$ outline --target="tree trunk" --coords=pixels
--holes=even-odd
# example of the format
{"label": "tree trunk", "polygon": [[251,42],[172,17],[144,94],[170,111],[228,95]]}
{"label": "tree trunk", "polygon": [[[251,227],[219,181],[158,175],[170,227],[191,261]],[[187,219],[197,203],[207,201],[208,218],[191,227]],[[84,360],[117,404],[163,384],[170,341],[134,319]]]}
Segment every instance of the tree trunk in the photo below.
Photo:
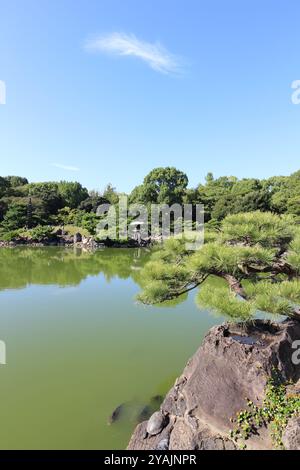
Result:
{"label": "tree trunk", "polygon": [[224,274],[222,277],[228,282],[230,289],[238,295],[245,299],[246,299],[246,295],[244,290],[239,280],[232,275],[228,274]]}

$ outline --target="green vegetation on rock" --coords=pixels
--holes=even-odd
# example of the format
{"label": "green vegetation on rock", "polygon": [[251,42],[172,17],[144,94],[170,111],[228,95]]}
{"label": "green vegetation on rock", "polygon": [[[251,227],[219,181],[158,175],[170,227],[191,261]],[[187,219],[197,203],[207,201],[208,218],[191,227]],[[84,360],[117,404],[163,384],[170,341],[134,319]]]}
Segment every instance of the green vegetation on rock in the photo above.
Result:
{"label": "green vegetation on rock", "polygon": [[234,429],[230,431],[230,437],[240,444],[241,449],[247,448],[246,442],[252,435],[256,435],[259,429],[263,427],[269,427],[273,445],[278,449],[283,449],[282,435],[288,423],[289,419],[296,417],[300,415],[300,396],[296,394],[289,394],[287,390],[289,384],[285,384],[277,370],[273,370],[273,374],[268,380],[265,392],[265,397],[261,406],[255,405],[252,401],[247,399],[247,409],[240,411],[232,421],[235,425]]}

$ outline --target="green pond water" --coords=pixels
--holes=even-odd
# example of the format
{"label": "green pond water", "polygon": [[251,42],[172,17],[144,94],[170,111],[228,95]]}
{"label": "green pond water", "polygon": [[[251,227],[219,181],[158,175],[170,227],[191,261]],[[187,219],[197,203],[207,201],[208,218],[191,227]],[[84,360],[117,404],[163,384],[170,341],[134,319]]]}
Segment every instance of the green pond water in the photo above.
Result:
{"label": "green pond water", "polygon": [[[193,294],[177,305],[165,307],[146,307],[136,303],[135,297],[139,290],[140,269],[149,257],[149,251],[132,249],[105,249],[90,253],[71,248],[17,248],[0,250],[0,339],[6,343],[6,365],[0,365],[0,449],[125,449],[143,406],[151,404],[151,397],[165,394],[181,372],[188,358],[195,352],[208,329],[221,320],[196,307]],[[108,417],[117,406],[124,403],[124,411],[117,422],[108,426]]]}

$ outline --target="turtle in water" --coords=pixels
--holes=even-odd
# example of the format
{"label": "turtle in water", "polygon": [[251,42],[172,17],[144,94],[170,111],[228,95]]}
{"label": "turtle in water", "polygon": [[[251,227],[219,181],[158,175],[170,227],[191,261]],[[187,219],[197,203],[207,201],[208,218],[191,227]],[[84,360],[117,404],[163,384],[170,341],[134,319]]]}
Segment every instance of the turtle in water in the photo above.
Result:
{"label": "turtle in water", "polygon": [[140,423],[148,419],[151,415],[153,411],[151,406],[147,405],[146,405],[142,407],[142,408],[139,412],[136,419],[138,423]]}
{"label": "turtle in water", "polygon": [[124,411],[125,404],[123,403],[121,404],[115,408],[111,414],[108,419],[108,424],[110,425],[114,423],[118,420],[119,420],[121,416]]}

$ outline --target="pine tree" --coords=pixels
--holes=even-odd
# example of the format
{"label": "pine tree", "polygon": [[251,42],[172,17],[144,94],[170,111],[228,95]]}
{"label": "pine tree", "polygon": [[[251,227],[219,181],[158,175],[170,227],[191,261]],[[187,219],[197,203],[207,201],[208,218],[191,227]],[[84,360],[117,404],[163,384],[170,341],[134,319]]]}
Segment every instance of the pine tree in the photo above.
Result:
{"label": "pine tree", "polygon": [[[268,212],[251,212],[227,216],[215,232],[207,231],[205,235],[205,244],[195,252],[187,251],[185,240],[172,238],[165,242],[164,246],[156,250],[142,271],[141,282],[143,290],[138,298],[144,303],[159,303],[175,299],[200,286],[197,298],[198,305],[208,308],[237,320],[249,320],[259,311],[300,319],[300,228],[292,216],[281,216]],[[219,280],[216,282],[209,282],[207,278]]]}

